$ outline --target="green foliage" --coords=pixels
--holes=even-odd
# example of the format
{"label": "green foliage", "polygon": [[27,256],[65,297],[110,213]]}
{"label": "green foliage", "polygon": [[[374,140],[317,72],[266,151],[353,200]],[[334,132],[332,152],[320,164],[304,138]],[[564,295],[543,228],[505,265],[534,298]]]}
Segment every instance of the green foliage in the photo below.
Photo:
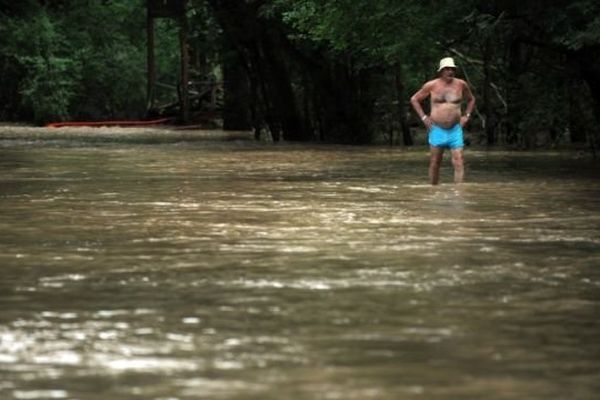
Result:
{"label": "green foliage", "polygon": [[[39,123],[55,120],[82,119],[140,118],[145,113],[146,95],[146,34],[145,1],[139,0],[125,2],[92,0],[76,0],[56,2],[43,6],[32,0],[28,0],[31,7],[11,7],[9,15],[0,16],[0,78],[3,90],[0,96],[5,100],[0,108],[0,116],[7,118],[32,118]],[[171,26],[168,30],[157,28],[157,46],[161,49],[157,55],[158,69],[168,75],[171,82],[177,82],[179,59],[173,54],[178,54],[178,34]]]}
{"label": "green foliage", "polygon": [[[586,54],[588,50],[600,46],[600,4],[590,0],[569,1],[559,0],[551,3],[536,2],[510,3],[498,1],[476,5],[471,13],[462,20],[470,26],[467,33],[466,45],[456,45],[469,58],[462,61],[468,63],[477,86],[488,91],[489,97],[485,106],[485,117],[497,121],[506,121],[513,129],[506,141],[530,147],[540,143],[554,143],[557,137],[565,137],[567,131],[573,131],[567,112],[573,96],[581,96],[581,93],[572,93],[573,83],[580,80],[581,61],[586,57],[574,57],[577,52]],[[482,75],[487,72],[486,81]]]}
{"label": "green foliage", "polygon": [[77,93],[71,105],[72,114],[79,118],[102,119],[136,118],[142,116],[144,112],[146,91],[145,22],[142,2],[138,0],[133,2],[118,2],[86,1],[81,5],[76,4],[54,16],[61,21],[61,26],[71,42],[77,44],[76,50],[71,53],[70,57],[77,60],[82,65]]}
{"label": "green foliage", "polygon": [[46,59],[39,57],[22,57],[21,61],[29,70],[28,77],[22,82],[21,91],[23,97],[22,101],[26,106],[30,106],[33,111],[35,122],[43,122],[53,120],[61,120],[69,118],[69,105],[75,94],[75,85],[78,65],[72,60],[68,58],[50,57]]}
{"label": "green foliage", "polygon": [[546,19],[552,34],[552,40],[560,46],[563,46],[571,50],[578,50],[585,47],[592,46],[597,46],[600,42],[600,5],[597,1],[587,0],[569,2],[562,7],[552,8],[553,14],[548,14]]}
{"label": "green foliage", "polygon": [[[338,142],[360,143],[372,141],[379,133],[396,129],[399,124],[394,123],[389,127],[382,127],[382,121],[404,120],[406,113],[405,101],[409,91],[415,90],[435,73],[434,64],[439,58],[441,51],[432,32],[441,19],[436,12],[432,14],[427,4],[416,0],[335,0],[274,0],[265,4],[261,10],[264,18],[282,22],[285,26],[288,39],[295,48],[319,65],[320,72],[307,79],[305,71],[297,71],[299,101],[313,103],[315,121],[310,121],[311,125],[324,126],[327,132],[321,132],[320,137]],[[316,100],[310,100],[315,92],[323,91]],[[327,123],[322,118],[330,118]]]}
{"label": "green foliage", "polygon": [[78,61],[68,57],[69,45],[65,38],[50,19],[43,11],[29,19],[10,21],[6,29],[11,33],[7,45],[13,51],[4,55],[17,62],[26,72],[24,77],[19,86],[22,104],[32,110],[34,119],[39,122],[55,119],[67,118],[69,114],[69,103],[74,96],[77,82],[80,75],[81,66]]}
{"label": "green foliage", "polygon": [[[431,17],[421,1],[411,0],[400,1],[390,0],[371,1],[367,0],[340,0],[336,1],[310,0],[295,1],[287,0],[274,0],[275,7],[281,14],[281,19],[295,30],[291,35],[294,39],[307,40],[326,48],[335,56],[351,57],[359,68],[385,64],[396,64],[401,60],[420,53],[422,49],[432,46],[434,42],[427,29]],[[419,47],[414,45],[420,43]]]}
{"label": "green foliage", "polygon": [[[545,131],[552,138],[572,129],[572,119],[564,116],[565,105],[576,95],[571,88],[586,84],[585,96],[591,97],[595,116],[600,122],[600,3],[594,0],[527,1],[523,2],[459,0],[268,0],[264,1],[192,0],[188,2],[189,47],[194,68],[190,79],[199,81],[219,70],[217,65],[225,60],[235,60],[253,87],[257,121],[269,119],[277,126],[275,111],[288,119],[289,126],[296,125],[339,131],[333,134],[321,131],[303,137],[318,137],[351,142],[369,140],[372,128],[387,132],[395,119],[406,117],[407,96],[435,74],[437,61],[443,56],[454,55],[463,74],[475,91],[481,118],[470,128],[498,129],[496,137],[530,146]],[[146,19],[144,0],[118,1],[114,0],[0,1],[0,118],[31,119],[42,122],[54,119],[99,119],[140,117],[146,109]],[[163,104],[177,100],[175,88],[179,83],[179,22],[162,18],[155,21],[156,65],[159,85],[156,99]],[[301,112],[279,108],[282,99],[290,99],[289,108],[302,108]],[[237,52],[236,57],[225,57],[226,52]],[[280,88],[291,88],[282,98]]]}

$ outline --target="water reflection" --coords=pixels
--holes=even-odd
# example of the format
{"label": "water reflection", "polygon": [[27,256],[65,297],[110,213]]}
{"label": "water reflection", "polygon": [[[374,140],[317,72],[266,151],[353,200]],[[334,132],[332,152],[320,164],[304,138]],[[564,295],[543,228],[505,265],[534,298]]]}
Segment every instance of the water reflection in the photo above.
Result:
{"label": "water reflection", "polygon": [[[554,154],[468,152],[468,183],[458,186],[446,183],[434,188],[426,184],[426,152],[379,148],[280,146],[249,144],[177,144],[158,146],[130,145],[67,148],[10,146],[2,149],[0,188],[3,280],[0,295],[0,393],[2,398],[239,399],[312,399],[593,398],[600,376],[597,311],[600,299],[598,179],[587,161]],[[451,168],[445,168],[442,181],[451,182]]]}

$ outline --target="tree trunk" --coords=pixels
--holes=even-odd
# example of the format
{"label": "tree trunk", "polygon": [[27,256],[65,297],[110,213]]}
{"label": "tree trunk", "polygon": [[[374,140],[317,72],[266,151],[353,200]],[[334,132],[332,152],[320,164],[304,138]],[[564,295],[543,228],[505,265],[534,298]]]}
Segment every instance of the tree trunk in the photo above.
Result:
{"label": "tree trunk", "polygon": [[[224,32],[235,45],[237,52],[245,53],[250,60],[247,72],[249,81],[261,98],[262,116],[267,124],[275,140],[281,135],[287,141],[306,141],[314,139],[313,126],[317,128],[322,140],[349,143],[369,143],[372,138],[373,103],[370,92],[369,71],[357,71],[350,61],[328,60],[326,56],[315,51],[308,55],[288,41],[283,28],[277,21],[260,16],[258,8],[262,1],[249,2],[229,0],[207,0]],[[312,104],[301,103],[299,99],[301,93]],[[304,86],[295,92],[293,84]],[[312,113],[305,111],[312,106]]]}
{"label": "tree trunk", "polygon": [[281,125],[284,140],[293,141],[307,141],[311,139],[311,134],[306,129],[300,113],[292,87],[292,81],[291,76],[286,64],[286,58],[282,51],[282,45],[278,42],[284,38],[278,37],[281,33],[277,32],[272,36],[267,36],[268,32],[263,32],[261,43],[262,56],[266,67],[267,76],[265,76],[269,95],[272,99],[277,118]]}
{"label": "tree trunk", "polygon": [[373,105],[369,98],[369,73],[365,71],[356,73],[350,63],[330,62],[323,60],[323,66],[318,70],[313,71],[313,78],[317,83],[316,88],[321,106],[321,122],[325,140],[333,142],[352,144],[362,144],[370,142],[372,137],[372,129],[369,123],[373,113]]}
{"label": "tree trunk", "polygon": [[222,56],[224,85],[223,126],[224,130],[247,130],[251,129],[250,120],[250,89],[248,83],[246,71],[244,67],[244,60],[240,58],[239,54],[234,51],[228,51]]}
{"label": "tree trunk", "polygon": [[258,9],[262,3],[261,1],[249,3],[232,0],[208,0],[224,33],[233,42],[238,52],[251,54],[251,65],[246,73],[255,75],[247,78],[251,80],[256,79],[264,105],[264,118],[270,129],[273,139],[278,140],[280,133],[285,140],[298,141],[310,140],[312,135],[305,127],[292,88],[292,79],[286,63],[288,58],[284,50],[286,40],[281,28],[276,21],[261,18]]}

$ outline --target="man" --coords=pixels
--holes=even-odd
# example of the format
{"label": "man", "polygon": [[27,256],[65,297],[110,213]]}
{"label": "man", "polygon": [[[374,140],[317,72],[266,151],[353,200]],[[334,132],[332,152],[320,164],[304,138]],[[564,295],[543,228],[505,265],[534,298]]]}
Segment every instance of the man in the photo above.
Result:
{"label": "man", "polygon": [[[452,155],[452,163],[454,167],[454,183],[462,183],[464,178],[463,141],[463,128],[468,122],[475,105],[475,99],[468,85],[465,81],[455,77],[456,67],[453,58],[447,57],[440,60],[438,71],[438,78],[432,80],[425,83],[422,88],[411,97],[411,104],[414,109],[421,119],[428,131],[428,141],[430,145],[430,153],[429,176],[432,185],[437,185],[439,181],[439,171],[445,148],[449,148]],[[420,103],[430,96],[431,110],[430,115],[426,115]],[[466,113],[462,115],[462,101],[467,100]]]}

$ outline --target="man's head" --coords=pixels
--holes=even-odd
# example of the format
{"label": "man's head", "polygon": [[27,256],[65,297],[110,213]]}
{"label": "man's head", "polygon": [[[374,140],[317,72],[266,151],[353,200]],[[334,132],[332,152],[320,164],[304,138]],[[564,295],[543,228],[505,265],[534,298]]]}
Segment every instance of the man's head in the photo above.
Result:
{"label": "man's head", "polygon": [[451,79],[455,76],[456,68],[457,68],[452,57],[441,58],[439,65],[438,72],[442,78]]}
{"label": "man's head", "polygon": [[456,67],[454,60],[452,57],[441,58],[439,65],[438,72],[445,68],[451,68],[455,69]]}

